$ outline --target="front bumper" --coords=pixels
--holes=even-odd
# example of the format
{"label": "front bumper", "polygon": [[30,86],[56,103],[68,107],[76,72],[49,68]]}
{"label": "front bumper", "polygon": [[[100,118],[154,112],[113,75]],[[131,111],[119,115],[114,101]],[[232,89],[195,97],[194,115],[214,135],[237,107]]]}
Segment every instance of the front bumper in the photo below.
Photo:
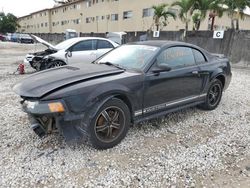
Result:
{"label": "front bumper", "polygon": [[[27,113],[28,114],[31,125],[31,129],[40,137],[42,137],[46,135],[54,132],[58,132],[64,136],[66,142],[69,143],[77,141],[83,138],[84,134],[82,131],[81,127],[84,116],[83,114],[77,114],[71,113],[67,107],[67,106],[63,100],[47,101],[28,101],[26,100],[21,102],[22,104],[23,111]],[[50,106],[48,105],[52,103],[59,103],[63,105],[64,111],[62,112],[52,112]]]}

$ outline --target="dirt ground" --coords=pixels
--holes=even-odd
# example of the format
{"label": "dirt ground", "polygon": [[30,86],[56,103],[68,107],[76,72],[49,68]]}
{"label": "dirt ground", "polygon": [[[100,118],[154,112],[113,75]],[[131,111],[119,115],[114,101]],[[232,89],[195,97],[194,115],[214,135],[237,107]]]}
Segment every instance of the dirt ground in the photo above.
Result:
{"label": "dirt ground", "polygon": [[27,53],[43,49],[40,45],[29,45],[0,42],[0,152],[0,187],[235,187],[250,188],[250,70],[238,69],[233,69],[233,78],[229,88],[224,94],[220,105],[216,110],[209,112],[193,108],[170,114],[163,118],[158,126],[153,126],[151,121],[132,127],[124,141],[114,148],[104,151],[98,151],[87,146],[79,146],[72,148],[66,145],[60,136],[49,136],[41,141],[29,128],[29,123],[25,114],[21,110],[19,103],[20,98],[12,92],[12,88],[16,83],[34,72],[30,67],[25,67],[27,74],[19,76],[16,72],[18,64],[23,61],[24,57]]}

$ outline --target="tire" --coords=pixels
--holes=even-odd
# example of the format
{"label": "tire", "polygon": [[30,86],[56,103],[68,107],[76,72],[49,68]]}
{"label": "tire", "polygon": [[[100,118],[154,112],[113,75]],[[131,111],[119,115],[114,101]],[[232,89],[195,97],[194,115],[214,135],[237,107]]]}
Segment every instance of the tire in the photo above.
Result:
{"label": "tire", "polygon": [[66,65],[63,61],[57,60],[53,60],[55,61],[50,62],[46,65],[46,69],[54,68]]}
{"label": "tire", "polygon": [[214,80],[213,80],[208,90],[205,103],[202,104],[198,106],[200,108],[204,110],[212,110],[216,109],[216,108],[219,104],[221,100],[222,96],[223,86],[221,81],[217,79],[216,79]]}
{"label": "tire", "polygon": [[90,145],[97,149],[106,149],[111,148],[115,146],[121,142],[121,141],[126,135],[129,129],[130,125],[130,112],[128,106],[121,100],[116,98],[112,98],[102,105],[95,115],[93,119],[90,120],[90,124],[87,128],[87,133],[88,141]]}

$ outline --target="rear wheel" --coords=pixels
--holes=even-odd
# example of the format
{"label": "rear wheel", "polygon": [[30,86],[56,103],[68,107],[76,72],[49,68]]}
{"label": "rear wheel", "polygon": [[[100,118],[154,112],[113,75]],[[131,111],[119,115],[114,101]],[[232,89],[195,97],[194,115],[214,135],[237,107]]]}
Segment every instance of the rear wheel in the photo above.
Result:
{"label": "rear wheel", "polygon": [[206,99],[205,103],[204,103],[199,106],[201,109],[208,110],[214,110],[219,104],[221,100],[223,87],[221,81],[217,79],[215,79],[211,84],[207,93]]}
{"label": "rear wheel", "polygon": [[90,144],[94,147],[98,149],[104,149],[111,148],[120,143],[121,141],[126,135],[128,131],[130,124],[130,112],[128,107],[124,102],[119,99],[113,98],[106,102],[98,111],[94,117],[91,121],[90,126],[88,126],[88,134]]}

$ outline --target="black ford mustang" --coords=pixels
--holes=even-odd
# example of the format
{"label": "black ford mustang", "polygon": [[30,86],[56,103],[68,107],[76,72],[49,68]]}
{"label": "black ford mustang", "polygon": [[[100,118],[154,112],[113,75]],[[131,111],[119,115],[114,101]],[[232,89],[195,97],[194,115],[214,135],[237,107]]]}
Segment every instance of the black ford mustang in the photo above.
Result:
{"label": "black ford mustang", "polygon": [[73,66],[65,66],[37,73],[27,78],[14,87],[14,91],[21,96],[23,100],[21,101],[24,111],[28,113],[32,124],[32,128],[39,136],[43,136],[54,131],[58,131],[64,135],[66,141],[84,140],[96,148],[100,149],[104,149],[112,147],[118,144],[125,136],[131,124],[157,117],[184,108],[194,106],[198,106],[203,109],[210,110],[215,109],[220,102],[223,90],[227,88],[231,79],[231,69],[228,59],[221,55],[211,54],[204,50],[198,47],[187,43],[166,41],[147,41],[143,42],[131,43],[117,48],[90,64],[76,64]]}

